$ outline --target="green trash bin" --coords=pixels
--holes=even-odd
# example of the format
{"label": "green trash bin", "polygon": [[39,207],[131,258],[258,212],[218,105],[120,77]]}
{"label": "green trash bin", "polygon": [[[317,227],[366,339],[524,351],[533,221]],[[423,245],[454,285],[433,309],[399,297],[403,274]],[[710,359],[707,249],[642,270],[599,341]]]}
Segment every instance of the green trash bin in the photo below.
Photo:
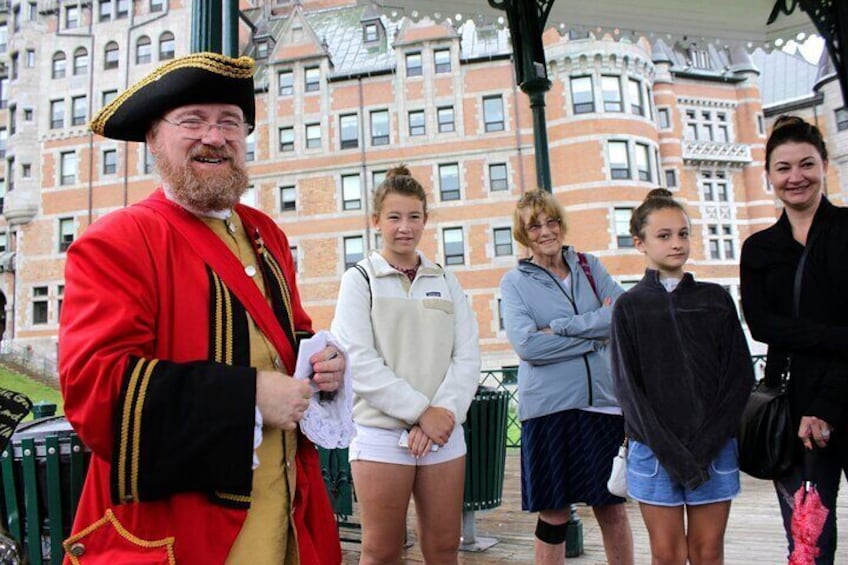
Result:
{"label": "green trash bin", "polygon": [[53,403],[45,402],[39,402],[32,405],[33,418],[38,419],[55,416],[57,409],[57,405]]}
{"label": "green trash bin", "polygon": [[2,480],[0,491],[0,516],[4,527],[22,546],[30,564],[60,564],[64,555],[62,541],[68,537],[82,488],[90,454],[62,415],[23,423],[13,435],[9,444],[0,454],[0,476]]}
{"label": "green trash bin", "polygon": [[329,449],[318,447],[319,455],[324,482],[338,522],[345,522],[353,513],[353,486],[347,448]]}
{"label": "green trash bin", "polygon": [[467,446],[462,533],[462,549],[468,551],[481,551],[498,542],[492,538],[477,538],[474,520],[474,513],[479,510],[485,510],[498,507],[502,504],[505,467],[506,443],[506,427],[509,398],[509,391],[480,386],[470,406],[464,426],[465,438]]}

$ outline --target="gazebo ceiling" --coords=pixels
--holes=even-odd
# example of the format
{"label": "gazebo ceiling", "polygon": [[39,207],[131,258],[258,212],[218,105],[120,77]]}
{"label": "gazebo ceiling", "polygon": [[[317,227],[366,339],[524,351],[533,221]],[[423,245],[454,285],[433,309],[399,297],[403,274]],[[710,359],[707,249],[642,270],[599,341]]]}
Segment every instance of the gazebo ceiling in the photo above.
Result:
{"label": "gazebo ceiling", "polygon": [[[541,10],[549,10],[547,26],[583,31],[608,32],[621,35],[634,33],[648,37],[658,37],[672,40],[707,41],[719,44],[742,44],[749,48],[763,47],[769,49],[786,41],[802,39],[816,30],[810,19],[798,6],[788,15],[780,12],[773,24],[766,24],[776,5],[791,8],[796,0],[536,0]],[[469,20],[498,23],[505,26],[506,19],[504,11],[493,8],[487,0],[357,0],[361,4],[370,4],[378,7],[383,13],[395,18],[408,17],[414,20],[426,17],[439,21],[450,19],[457,23]],[[494,0],[495,5],[503,4],[503,0]]]}

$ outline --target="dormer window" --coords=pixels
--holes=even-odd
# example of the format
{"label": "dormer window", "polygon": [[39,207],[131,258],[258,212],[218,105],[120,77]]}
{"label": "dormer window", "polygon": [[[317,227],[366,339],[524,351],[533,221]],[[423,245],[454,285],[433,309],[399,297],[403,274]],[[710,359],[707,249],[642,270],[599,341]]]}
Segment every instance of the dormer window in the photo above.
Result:
{"label": "dormer window", "polygon": [[363,28],[364,32],[364,36],[363,40],[367,43],[377,41],[379,38],[378,25],[375,23],[366,23]]}
{"label": "dormer window", "polygon": [[381,43],[385,36],[385,29],[382,22],[379,17],[373,14],[367,13],[360,21],[362,28],[362,41],[367,46],[372,46]]}
{"label": "dormer window", "polygon": [[269,49],[269,42],[266,38],[262,40],[257,40],[255,46],[256,44],[256,59],[264,59],[268,57]]}
{"label": "dormer window", "polygon": [[711,59],[708,50],[704,48],[700,48],[693,44],[689,48],[689,55],[690,63],[694,68],[708,70],[712,68]]}

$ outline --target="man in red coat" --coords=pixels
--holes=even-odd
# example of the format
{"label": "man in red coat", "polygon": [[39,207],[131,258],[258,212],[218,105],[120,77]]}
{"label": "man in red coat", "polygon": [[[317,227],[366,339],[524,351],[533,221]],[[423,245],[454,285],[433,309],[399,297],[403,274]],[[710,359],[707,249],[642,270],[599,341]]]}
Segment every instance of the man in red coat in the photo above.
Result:
{"label": "man in red coat", "polygon": [[311,321],[300,303],[287,239],[269,216],[238,203],[249,182],[245,170],[246,139],[255,118],[253,60],[200,52],[168,62],[101,109],[90,125],[94,133],[119,140],[147,142],[163,184],[146,200],[98,219],[68,250],[59,343],[61,383],[67,418],[93,454],[71,537],[64,544],[70,563],[160,563],[304,565],[333,565],[341,562],[339,538],[314,446],[296,429],[314,391],[335,392],[343,378],[346,357],[331,345],[309,358],[314,372],[312,384],[292,379],[299,341],[312,334]]}

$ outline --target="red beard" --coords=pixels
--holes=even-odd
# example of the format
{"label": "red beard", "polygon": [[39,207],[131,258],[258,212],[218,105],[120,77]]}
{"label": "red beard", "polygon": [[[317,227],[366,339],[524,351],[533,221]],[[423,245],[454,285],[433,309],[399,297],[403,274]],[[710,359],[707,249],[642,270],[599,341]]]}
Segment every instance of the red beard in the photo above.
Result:
{"label": "red beard", "polygon": [[[236,204],[249,185],[249,178],[241,162],[237,162],[232,151],[226,148],[215,149],[208,146],[201,145],[189,152],[185,161],[180,165],[174,164],[164,157],[156,160],[156,166],[164,182],[168,185],[175,200],[193,211],[202,213],[230,209]],[[191,166],[195,159],[221,159],[230,166],[225,170],[217,171],[197,171]],[[164,155],[163,151],[158,154]]]}

